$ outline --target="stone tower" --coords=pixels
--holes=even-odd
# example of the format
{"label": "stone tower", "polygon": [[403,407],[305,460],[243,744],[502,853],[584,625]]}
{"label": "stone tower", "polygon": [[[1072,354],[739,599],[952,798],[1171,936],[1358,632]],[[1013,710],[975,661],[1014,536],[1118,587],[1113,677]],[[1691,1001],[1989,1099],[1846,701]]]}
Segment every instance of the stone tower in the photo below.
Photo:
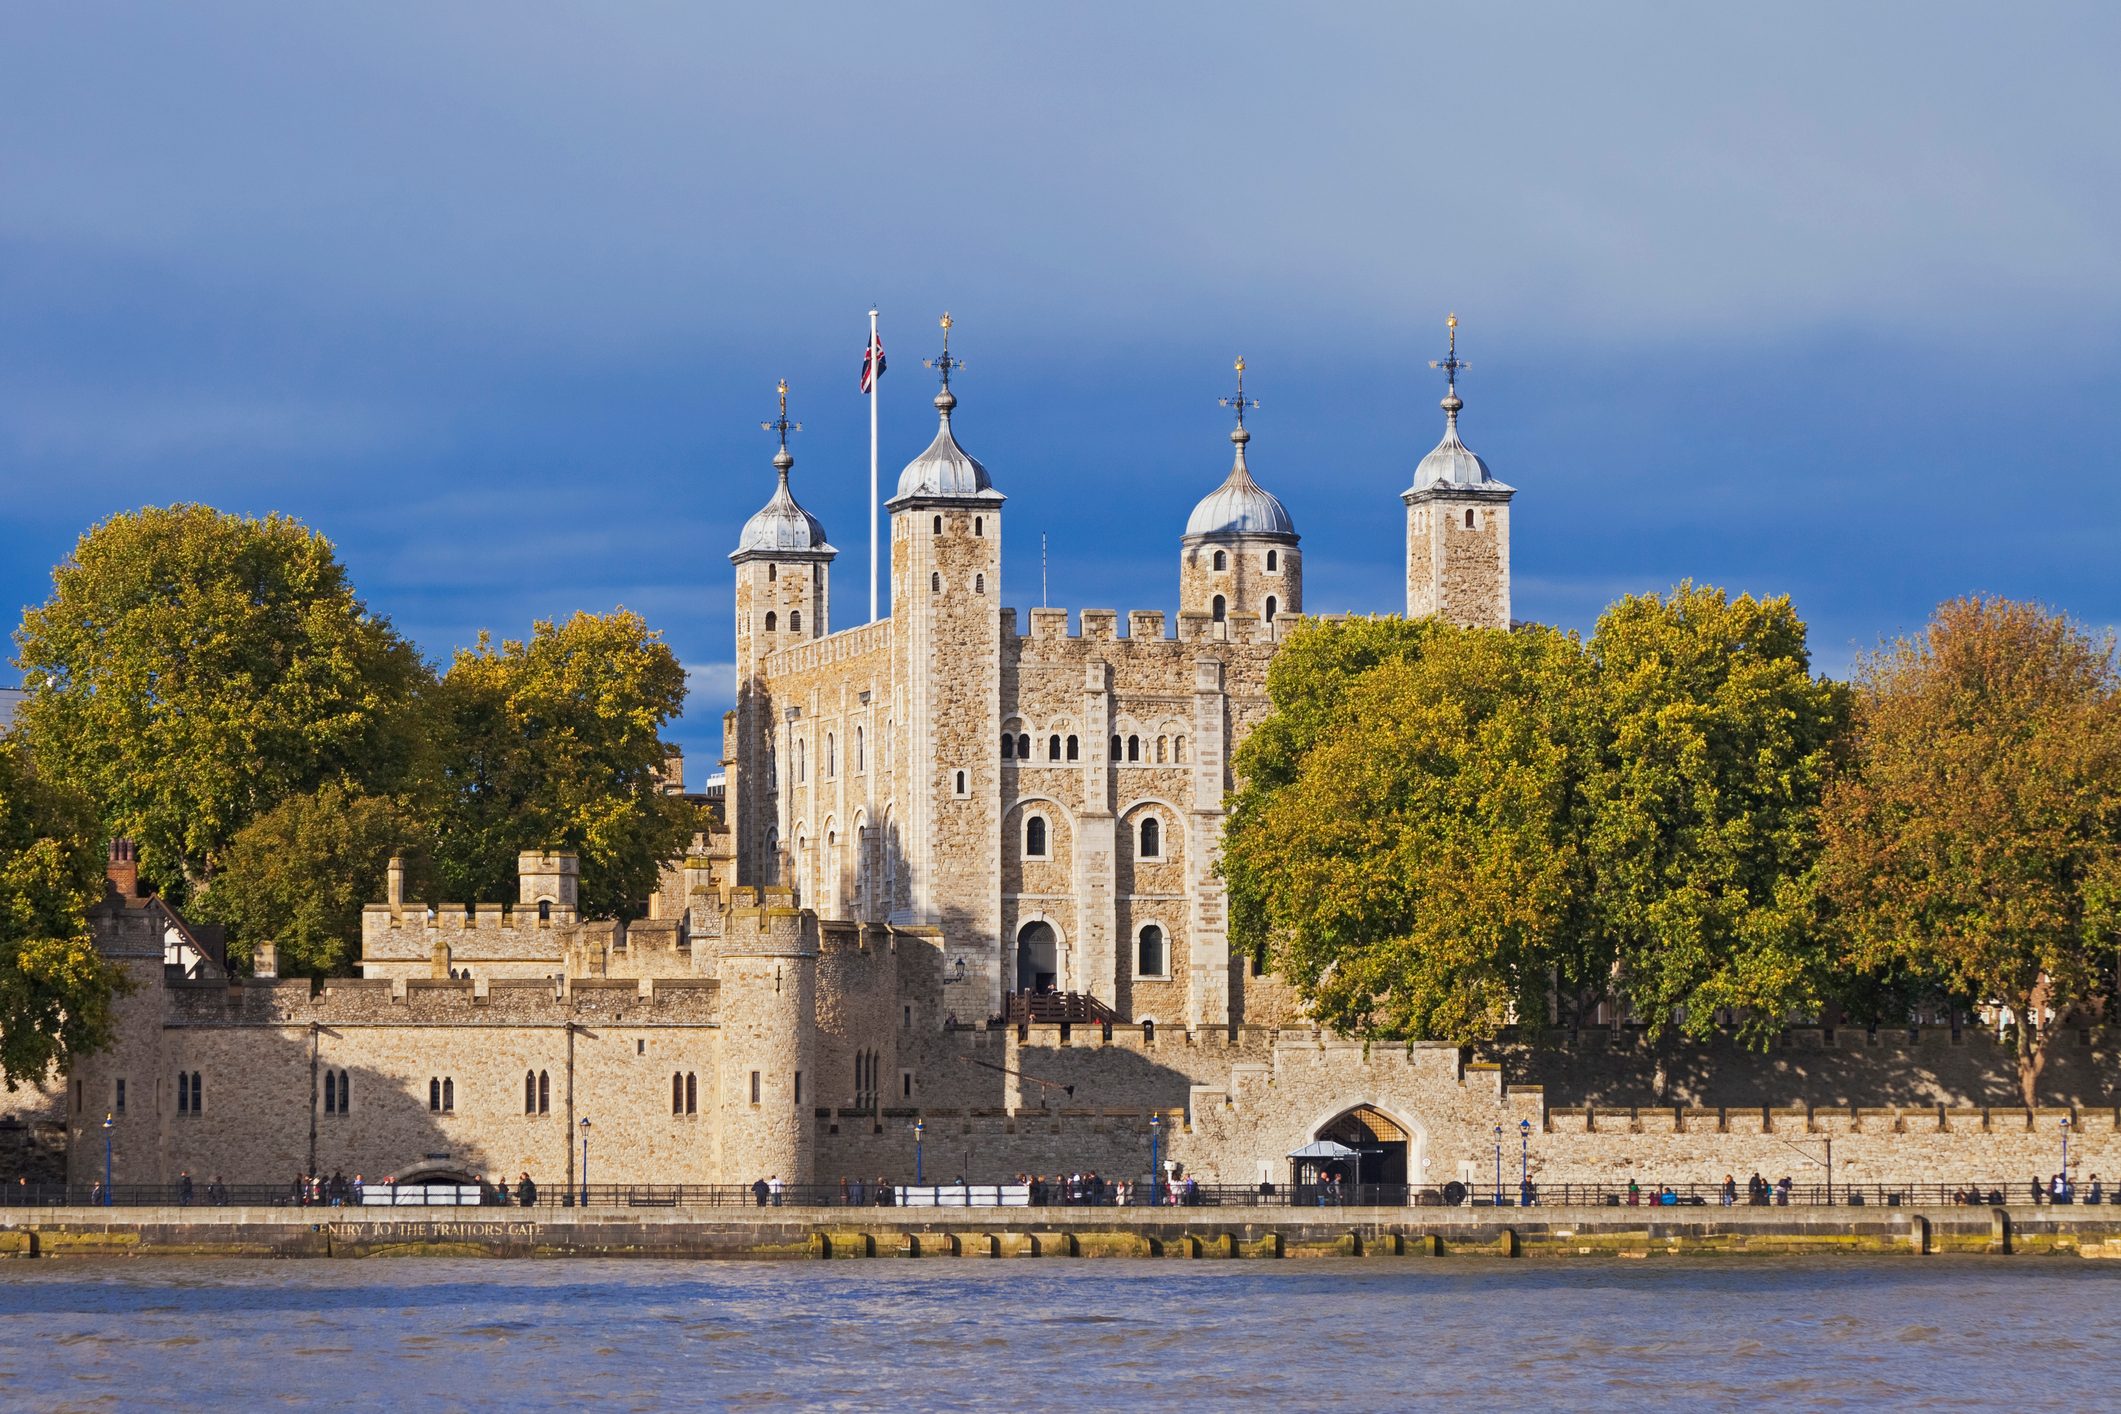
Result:
{"label": "stone tower", "polygon": [[941,927],[947,947],[989,973],[985,987],[998,1007],[1002,984],[997,938],[1000,922],[999,802],[1001,493],[995,490],[984,467],[957,443],[951,422],[957,402],[948,380],[958,364],[948,351],[949,316],[943,316],[944,353],[932,363],[941,374],[938,430],[930,446],[904,468],[888,506],[891,516],[893,654],[898,696],[892,714],[900,808],[884,847],[905,862],[891,916],[896,922]]}
{"label": "stone tower", "polygon": [[1443,440],[1419,462],[1412,487],[1401,497],[1407,506],[1407,610],[1409,617],[1437,616],[1462,625],[1507,629],[1511,623],[1509,507],[1515,489],[1493,478],[1484,462],[1460,441],[1457,417],[1463,405],[1455,390],[1455,373],[1466,366],[1455,354],[1456,316],[1449,317],[1450,349],[1446,359],[1432,364],[1447,371],[1447,394],[1440,404],[1447,417]]}
{"label": "stone tower", "polygon": [[779,647],[826,635],[829,630],[829,567],[837,551],[827,543],[822,525],[793,499],[788,478],[794,462],[787,444],[788,434],[801,426],[786,419],[787,384],[779,383],[780,412],[777,421],[761,425],[779,436],[779,448],[773,460],[779,483],[769,502],[746,523],[730,559],[735,567],[736,706],[725,759],[727,824],[736,843],[735,874],[739,883],[753,886],[776,882],[778,763],[773,752],[776,733],[763,680],[763,659]]}
{"label": "stone tower", "polygon": [[791,1183],[810,1183],[814,1176],[815,1109],[820,1095],[816,1070],[816,978],[819,949],[816,919],[798,907],[786,888],[737,891],[717,950],[718,1010],[724,1049],[715,1083],[716,1135],[721,1182],[742,1184],[776,1175]]}
{"label": "stone tower", "polygon": [[1257,401],[1248,402],[1243,391],[1244,359],[1237,359],[1238,394],[1221,402],[1236,409],[1237,423],[1230,436],[1235,449],[1232,469],[1223,483],[1194,507],[1181,544],[1180,615],[1204,613],[1214,622],[1238,621],[1264,623],[1302,612],[1302,568],[1298,537],[1283,503],[1253,480],[1247,465],[1248,434],[1243,413]]}

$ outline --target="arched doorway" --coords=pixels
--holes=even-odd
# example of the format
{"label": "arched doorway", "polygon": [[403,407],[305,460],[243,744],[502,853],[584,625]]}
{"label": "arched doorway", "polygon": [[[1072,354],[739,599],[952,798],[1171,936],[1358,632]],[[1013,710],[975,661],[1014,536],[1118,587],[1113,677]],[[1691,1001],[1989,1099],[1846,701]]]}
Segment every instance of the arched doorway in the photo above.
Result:
{"label": "arched doorway", "polygon": [[1058,942],[1056,933],[1051,925],[1043,921],[1033,921],[1022,926],[1017,939],[1017,989],[1024,992],[1043,993],[1058,990]]}
{"label": "arched doorway", "polygon": [[1320,1128],[1315,1138],[1336,1142],[1358,1152],[1359,1158],[1348,1161],[1351,1171],[1345,1175],[1345,1181],[1367,1185],[1405,1186],[1409,1181],[1411,1145],[1409,1131],[1373,1106],[1361,1105],[1343,1113]]}

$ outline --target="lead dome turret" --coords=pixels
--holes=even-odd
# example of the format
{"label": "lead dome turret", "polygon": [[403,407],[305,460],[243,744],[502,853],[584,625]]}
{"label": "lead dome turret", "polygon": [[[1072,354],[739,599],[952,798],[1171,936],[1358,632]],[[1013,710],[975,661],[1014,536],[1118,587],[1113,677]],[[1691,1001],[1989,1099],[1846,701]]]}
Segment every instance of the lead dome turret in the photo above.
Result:
{"label": "lead dome turret", "polygon": [[784,445],[772,460],[778,475],[778,486],[769,501],[745,523],[731,558],[753,554],[771,556],[792,553],[833,553],[822,524],[796,502],[791,491],[789,475],[795,460]]}

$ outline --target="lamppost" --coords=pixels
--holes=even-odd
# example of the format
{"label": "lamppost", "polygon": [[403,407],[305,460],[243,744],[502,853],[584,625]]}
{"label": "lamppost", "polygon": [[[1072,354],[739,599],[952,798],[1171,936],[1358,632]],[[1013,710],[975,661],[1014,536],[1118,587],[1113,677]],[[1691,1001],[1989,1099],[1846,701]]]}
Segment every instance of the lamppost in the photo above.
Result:
{"label": "lamppost", "polygon": [[1521,1119],[1519,1125],[1521,1141],[1521,1164],[1520,1205],[1528,1203],[1530,1194],[1528,1151],[1530,1127],[1529,1119]]}
{"label": "lamppost", "polygon": [[2068,1159],[2068,1148],[2071,1123],[2070,1118],[2066,1113],[2061,1119],[2060,1124],[2062,1140],[2062,1192],[2066,1194],[2069,1190]]}
{"label": "lamppost", "polygon": [[103,1192],[103,1203],[107,1206],[111,1205],[113,1200],[112,1187],[112,1134],[114,1123],[112,1114],[108,1111],[102,1125],[105,1138],[105,1162]]}
{"label": "lamppost", "polygon": [[1161,1205],[1162,1187],[1159,1144],[1160,1136],[1160,1115],[1153,1112],[1149,1119],[1151,1150],[1151,1182],[1150,1205]]}
{"label": "lamppost", "polygon": [[1498,1123],[1494,1127],[1495,1149],[1495,1187],[1491,1206],[1501,1206],[1502,1180],[1502,1128]]}
{"label": "lamppost", "polygon": [[924,1130],[924,1119],[917,1119],[913,1127],[916,1143],[916,1186],[921,1186],[924,1180],[923,1175],[923,1164],[922,1145]]}
{"label": "lamppost", "polygon": [[580,1200],[581,1205],[585,1207],[589,1204],[589,1146],[591,1121],[585,1116],[580,1122],[582,1151],[581,1168],[582,1174]]}

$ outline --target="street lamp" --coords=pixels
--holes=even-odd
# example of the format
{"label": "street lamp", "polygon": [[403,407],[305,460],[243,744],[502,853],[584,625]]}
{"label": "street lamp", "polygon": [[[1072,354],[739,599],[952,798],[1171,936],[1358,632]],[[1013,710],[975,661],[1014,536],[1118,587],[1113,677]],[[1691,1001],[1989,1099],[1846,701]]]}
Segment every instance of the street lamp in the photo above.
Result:
{"label": "street lamp", "polygon": [[924,1132],[924,1119],[917,1119],[913,1127],[916,1141],[916,1186],[921,1186],[923,1182],[923,1163],[922,1144]]}
{"label": "street lamp", "polygon": [[1149,1120],[1151,1148],[1151,1184],[1150,1205],[1160,1205],[1162,1194],[1159,1141],[1160,1137],[1160,1114],[1152,1113]]}
{"label": "street lamp", "polygon": [[589,1204],[589,1146],[591,1121],[585,1116],[580,1122],[582,1150],[581,1171],[582,1171],[580,1201],[581,1205],[585,1207]]}
{"label": "street lamp", "polygon": [[2070,1117],[2065,1113],[2060,1122],[2062,1141],[2062,1190],[2065,1194],[2069,1192],[2068,1153],[2069,1135],[2071,1124]]}
{"label": "street lamp", "polygon": [[105,1162],[103,1192],[103,1205],[110,1206],[113,1200],[112,1187],[112,1134],[114,1123],[112,1114],[108,1111],[102,1125],[105,1138]]}
{"label": "street lamp", "polygon": [[1495,1151],[1495,1185],[1492,1206],[1501,1206],[1502,1178],[1502,1140],[1503,1130],[1501,1125],[1497,1123],[1494,1127]]}
{"label": "street lamp", "polygon": [[1521,1205],[1529,1202],[1529,1174],[1528,1155],[1529,1135],[1531,1127],[1528,1119],[1521,1119],[1519,1125],[1521,1141],[1521,1168],[1520,1201]]}

